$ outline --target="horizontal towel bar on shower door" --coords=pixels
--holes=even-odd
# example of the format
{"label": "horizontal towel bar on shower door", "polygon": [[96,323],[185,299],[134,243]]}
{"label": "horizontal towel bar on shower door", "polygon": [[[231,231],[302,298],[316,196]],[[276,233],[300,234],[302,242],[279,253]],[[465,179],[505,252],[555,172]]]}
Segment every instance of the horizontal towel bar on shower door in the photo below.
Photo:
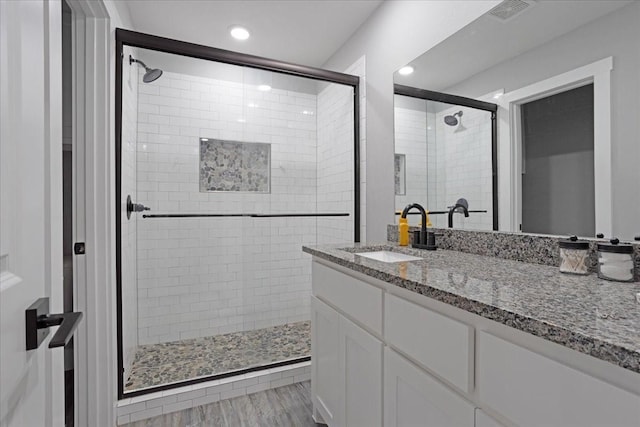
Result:
{"label": "horizontal towel bar on shower door", "polygon": [[261,218],[295,217],[341,217],[350,216],[350,213],[288,213],[266,214],[250,213],[228,214],[211,214],[203,213],[201,214],[147,214],[143,215],[143,218],[194,218],[217,217],[238,217]]}
{"label": "horizontal towel bar on shower door", "polygon": [[[447,214],[450,212],[448,211],[428,211],[426,212],[430,215]],[[468,210],[469,213],[487,213],[487,210]],[[408,212],[407,215],[421,215],[421,212],[417,212],[413,211],[415,212]],[[397,211],[396,210],[395,215],[401,215],[401,211]]]}

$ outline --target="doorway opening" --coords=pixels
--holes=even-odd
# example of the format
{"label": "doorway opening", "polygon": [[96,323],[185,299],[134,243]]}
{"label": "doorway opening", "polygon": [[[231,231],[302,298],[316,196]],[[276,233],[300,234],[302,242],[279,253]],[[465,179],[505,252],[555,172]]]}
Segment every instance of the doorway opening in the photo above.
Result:
{"label": "doorway opening", "polygon": [[521,105],[522,158],[522,222],[521,227],[523,232],[563,235],[570,234],[585,236],[595,236],[594,118],[594,85],[592,83],[533,101]]}

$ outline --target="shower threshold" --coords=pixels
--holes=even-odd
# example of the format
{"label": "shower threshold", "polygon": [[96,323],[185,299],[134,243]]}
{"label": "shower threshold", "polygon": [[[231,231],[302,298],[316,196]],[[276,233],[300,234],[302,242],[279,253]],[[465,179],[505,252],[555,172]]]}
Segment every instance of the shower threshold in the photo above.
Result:
{"label": "shower threshold", "polygon": [[304,321],[255,330],[230,333],[221,335],[139,346],[136,353],[129,377],[125,385],[125,393],[131,392],[241,371],[252,370],[261,367],[299,359],[310,356],[310,321]]}

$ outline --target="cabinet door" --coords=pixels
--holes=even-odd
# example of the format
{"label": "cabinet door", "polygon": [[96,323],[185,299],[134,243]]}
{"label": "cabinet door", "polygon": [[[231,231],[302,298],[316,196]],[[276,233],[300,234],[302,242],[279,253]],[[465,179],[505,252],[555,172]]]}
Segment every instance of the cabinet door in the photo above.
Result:
{"label": "cabinet door", "polygon": [[343,380],[340,371],[339,359],[340,349],[340,317],[337,312],[314,297],[312,297],[311,311],[312,339],[312,399],[314,410],[318,411],[326,423],[333,427],[342,425],[339,420],[341,419],[341,411],[344,406],[343,391]]}
{"label": "cabinet door", "polygon": [[640,427],[640,397],[589,375],[486,332],[480,332],[478,336],[478,349],[477,353],[478,367],[477,386],[479,399],[483,404],[523,427],[553,426],[572,427]]}
{"label": "cabinet door", "polygon": [[448,388],[389,348],[385,348],[384,357],[384,399],[385,427],[474,427],[474,406]]}
{"label": "cabinet door", "polygon": [[341,336],[340,363],[341,367],[340,371],[344,373],[344,395],[345,399],[344,420],[344,425],[350,427],[369,427],[382,426],[382,366],[383,346],[382,342],[364,330],[345,318],[341,316],[340,321]]}

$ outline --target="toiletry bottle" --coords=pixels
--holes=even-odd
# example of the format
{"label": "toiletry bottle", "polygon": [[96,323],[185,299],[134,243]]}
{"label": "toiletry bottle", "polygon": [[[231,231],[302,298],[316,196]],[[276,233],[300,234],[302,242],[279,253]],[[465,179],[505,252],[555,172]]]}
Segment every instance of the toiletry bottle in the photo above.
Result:
{"label": "toiletry bottle", "polygon": [[399,245],[402,246],[407,246],[409,243],[409,227],[407,218],[402,218],[402,216],[399,220],[399,228],[398,226],[399,234]]}

